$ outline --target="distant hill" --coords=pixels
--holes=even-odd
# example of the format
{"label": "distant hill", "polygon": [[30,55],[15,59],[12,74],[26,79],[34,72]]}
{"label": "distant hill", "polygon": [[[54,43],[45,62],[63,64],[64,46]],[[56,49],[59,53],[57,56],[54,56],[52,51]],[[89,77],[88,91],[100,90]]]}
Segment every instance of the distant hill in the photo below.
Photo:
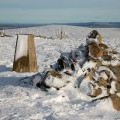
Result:
{"label": "distant hill", "polygon": [[0,30],[7,29],[21,28],[34,27],[48,25],[46,24],[4,24],[0,23]]}
{"label": "distant hill", "polygon": [[120,28],[120,22],[88,22],[86,23],[60,23],[46,24],[0,24],[0,30],[5,29],[21,28],[34,27],[38,26],[53,25],[53,24],[56,25],[64,25],[79,26],[83,27],[98,28]]}
{"label": "distant hill", "polygon": [[66,25],[80,26],[85,27],[98,28],[120,28],[120,22],[90,22],[86,23],[69,23]]}

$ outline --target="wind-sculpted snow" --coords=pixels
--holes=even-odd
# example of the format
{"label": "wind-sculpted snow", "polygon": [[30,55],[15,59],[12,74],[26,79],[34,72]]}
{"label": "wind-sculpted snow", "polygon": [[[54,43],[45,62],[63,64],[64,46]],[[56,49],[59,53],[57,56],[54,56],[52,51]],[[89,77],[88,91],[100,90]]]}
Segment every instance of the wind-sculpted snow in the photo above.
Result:
{"label": "wind-sculpted snow", "polygon": [[[52,88],[47,92],[41,91],[40,89],[33,86],[21,86],[18,81],[22,78],[26,76],[30,76],[36,73],[20,73],[12,72],[12,66],[14,57],[14,53],[16,40],[16,33],[32,33],[36,35],[42,35],[48,37],[53,37],[54,39],[41,38],[37,37],[35,39],[37,55],[37,59],[39,68],[39,71],[43,71],[50,68],[50,65],[55,63],[60,56],[60,51],[69,52],[74,49],[81,45],[85,43],[86,35],[93,29],[89,28],[76,27],[66,26],[62,26],[63,30],[67,33],[68,36],[69,37],[61,40],[56,37],[56,31],[60,30],[61,26],[44,26],[42,27],[29,28],[6,30],[6,33],[12,35],[12,37],[6,37],[0,38],[0,120],[79,120],[77,119],[84,120],[115,120],[113,119],[120,120],[120,113],[114,110],[110,99],[99,100],[94,102],[90,102],[90,97],[84,94],[85,91],[81,92],[79,88],[77,89],[72,87],[71,84],[58,90]],[[116,49],[120,52],[120,46],[119,48],[120,40],[120,30],[114,28],[107,29],[109,28],[95,28],[104,36],[104,42],[109,45]],[[76,82],[80,82],[79,79],[83,78],[79,78]],[[85,81],[82,86],[86,85]],[[84,68],[85,70],[87,65],[85,65]],[[90,64],[93,65],[95,64]]]}

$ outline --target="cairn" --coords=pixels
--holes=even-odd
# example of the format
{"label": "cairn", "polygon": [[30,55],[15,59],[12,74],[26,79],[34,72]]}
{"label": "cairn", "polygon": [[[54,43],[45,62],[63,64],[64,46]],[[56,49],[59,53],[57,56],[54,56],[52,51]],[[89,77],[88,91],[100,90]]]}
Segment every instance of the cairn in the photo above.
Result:
{"label": "cairn", "polygon": [[[118,111],[120,111],[120,56],[118,52],[117,52],[113,49],[106,45],[101,38],[102,38],[100,34],[95,30],[93,30],[87,37],[86,42],[88,49],[89,53],[89,61],[94,61],[96,62],[96,66],[94,68],[94,72],[92,67],[91,71],[95,74],[87,74],[87,76],[90,76],[90,83],[92,87],[92,94],[89,95],[93,98],[99,97],[105,90],[109,99],[110,98],[113,104],[113,107]],[[97,74],[97,78],[96,76]]]}
{"label": "cairn", "polygon": [[[87,83],[85,87],[89,85],[90,91],[90,92],[86,94],[94,100],[92,101],[100,100],[108,98],[111,99],[114,108],[118,111],[120,111],[120,56],[118,52],[113,49],[103,42],[103,39],[99,32],[95,30],[92,30],[88,35],[86,39],[86,45],[81,45],[77,48],[68,53],[61,53],[60,57],[54,65],[51,65],[51,70],[47,71],[42,74],[39,73],[31,77],[31,79],[32,83],[38,87],[50,88],[51,87],[57,88],[57,90],[65,86],[70,83],[75,87],[75,83],[77,83],[76,87],[81,88],[83,82],[88,81],[85,83]],[[102,94],[106,92],[106,95]],[[60,84],[62,85],[58,85],[58,83]],[[38,82],[35,81],[37,80]]]}

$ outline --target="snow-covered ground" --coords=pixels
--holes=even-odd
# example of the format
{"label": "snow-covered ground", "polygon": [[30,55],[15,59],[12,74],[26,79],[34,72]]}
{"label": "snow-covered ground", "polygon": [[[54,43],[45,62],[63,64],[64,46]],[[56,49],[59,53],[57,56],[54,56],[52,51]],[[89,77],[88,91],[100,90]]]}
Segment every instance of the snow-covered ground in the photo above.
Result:
{"label": "snow-covered ground", "polygon": [[[51,88],[49,92],[42,92],[39,88],[35,88],[31,86],[24,87],[19,85],[18,82],[20,78],[34,74],[35,73],[20,73],[12,72],[12,67],[14,56],[15,47],[16,39],[16,34],[27,34],[31,33],[37,36],[39,35],[43,36],[48,37],[51,37],[55,39],[51,39],[35,37],[36,50],[37,54],[37,59],[39,68],[39,72],[49,68],[50,65],[55,63],[55,61],[60,57],[60,51],[68,52],[77,47],[81,44],[85,44],[86,35],[92,30],[92,28],[88,28],[69,26],[62,26],[52,25],[50,26],[35,27],[29,28],[15,29],[11,29],[4,31],[12,37],[0,37],[0,120],[79,120],[120,120],[120,113],[114,110],[111,102],[109,99],[98,101],[94,103],[91,103],[83,98],[85,97],[80,91],[79,89],[75,89],[68,85],[68,86],[58,91]],[[101,33],[104,38],[104,42],[116,49],[120,52],[120,29],[112,28],[96,28]],[[61,29],[61,26],[67,37],[61,40],[57,38],[57,36]]]}

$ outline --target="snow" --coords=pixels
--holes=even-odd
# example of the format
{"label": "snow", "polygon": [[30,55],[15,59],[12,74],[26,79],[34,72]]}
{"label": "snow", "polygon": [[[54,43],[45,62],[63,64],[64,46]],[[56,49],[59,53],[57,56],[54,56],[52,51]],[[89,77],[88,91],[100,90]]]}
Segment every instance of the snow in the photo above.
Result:
{"label": "snow", "polygon": [[92,69],[90,68],[95,68],[96,64],[96,62],[92,61],[88,61],[90,62],[87,62],[84,64],[82,70],[83,68],[83,71],[87,70],[88,68]]}
{"label": "snow", "polygon": [[28,35],[18,35],[17,42],[16,53],[15,60],[16,60],[24,56],[27,56],[28,52]]}
{"label": "snow", "polygon": [[[90,91],[85,91],[81,88],[74,88],[70,83],[68,86],[64,87],[59,90],[52,88],[47,92],[41,91],[40,89],[33,86],[22,86],[17,83],[22,77],[26,76],[30,76],[36,73],[20,73],[12,72],[12,68],[14,56],[15,47],[16,39],[16,34],[21,34],[21,29],[11,29],[4,31],[8,34],[13,37],[1,37],[0,40],[0,120],[79,120],[77,119],[84,120],[115,120],[113,119],[119,120],[120,116],[119,112],[115,111],[112,106],[111,100],[107,99],[91,103],[89,97],[83,93]],[[59,51],[69,52],[73,49],[77,48],[80,44],[84,44],[86,35],[93,29],[91,28],[87,28],[70,26],[66,26],[50,25],[52,26],[47,26],[27,28],[22,28],[22,34],[27,34],[31,33],[36,35],[41,35],[49,37],[53,37],[55,39],[49,39],[36,37],[35,40],[38,64],[39,68],[39,72],[44,70],[49,69],[50,65],[55,63],[57,59],[61,56]],[[111,46],[115,49],[120,52],[120,29],[112,28],[95,28],[100,32],[104,38],[105,42],[106,43]],[[56,33],[61,27],[67,33],[68,37],[61,40],[57,38]],[[88,78],[82,83],[84,90],[86,88],[86,84],[88,84]],[[89,67],[96,65],[94,63],[89,63]],[[88,64],[87,63],[84,67],[86,71]],[[80,72],[78,75],[82,74],[84,78],[84,73]],[[80,82],[81,78],[80,79],[76,82]],[[18,57],[22,56],[20,53]],[[114,93],[114,90],[110,91]]]}
{"label": "snow", "polygon": [[108,79],[108,77],[105,72],[101,72],[103,73],[100,73],[100,77],[106,80]]}
{"label": "snow", "polygon": [[116,81],[112,81],[111,86],[112,86],[110,90],[110,92],[111,94],[115,94],[116,90],[115,83],[116,85]]}
{"label": "snow", "polygon": [[117,79],[113,72],[108,69],[108,68],[104,66],[100,66],[98,70],[98,72],[105,70],[110,72],[110,77],[114,79],[115,81]]}

